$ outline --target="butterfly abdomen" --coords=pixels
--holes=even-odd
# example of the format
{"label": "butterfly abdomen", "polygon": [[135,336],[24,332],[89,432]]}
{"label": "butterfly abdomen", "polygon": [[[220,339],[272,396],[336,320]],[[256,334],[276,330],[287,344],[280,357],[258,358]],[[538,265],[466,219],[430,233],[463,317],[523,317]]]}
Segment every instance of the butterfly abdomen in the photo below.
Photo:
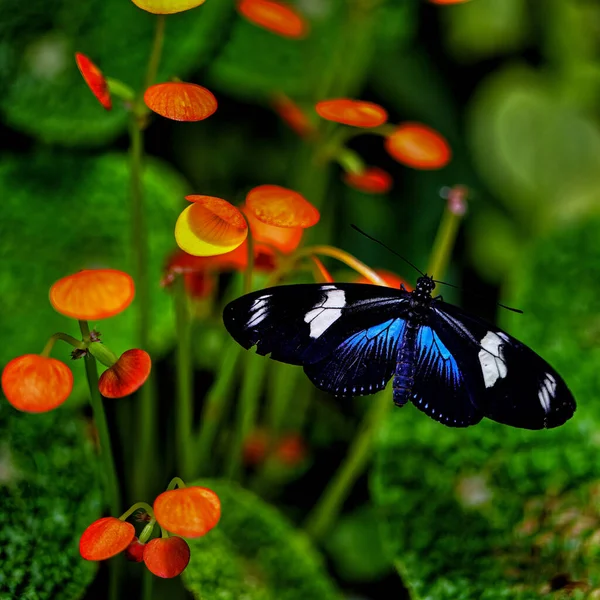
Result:
{"label": "butterfly abdomen", "polygon": [[411,396],[414,385],[414,380],[416,368],[415,352],[418,326],[410,321],[406,321],[405,332],[398,350],[396,365],[393,382],[393,399],[395,404],[400,407],[407,403]]}

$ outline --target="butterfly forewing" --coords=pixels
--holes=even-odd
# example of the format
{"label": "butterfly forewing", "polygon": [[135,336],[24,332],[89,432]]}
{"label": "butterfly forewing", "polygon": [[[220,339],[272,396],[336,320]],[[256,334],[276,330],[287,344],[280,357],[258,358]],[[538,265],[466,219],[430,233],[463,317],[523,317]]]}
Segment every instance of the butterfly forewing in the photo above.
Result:
{"label": "butterfly forewing", "polygon": [[564,424],[573,414],[576,407],[574,398],[559,374],[535,352],[497,327],[466,313],[457,307],[443,302],[433,304],[432,325],[443,342],[456,358],[457,364],[467,382],[472,400],[479,406],[485,416],[498,422],[516,427],[530,429],[552,428]]}

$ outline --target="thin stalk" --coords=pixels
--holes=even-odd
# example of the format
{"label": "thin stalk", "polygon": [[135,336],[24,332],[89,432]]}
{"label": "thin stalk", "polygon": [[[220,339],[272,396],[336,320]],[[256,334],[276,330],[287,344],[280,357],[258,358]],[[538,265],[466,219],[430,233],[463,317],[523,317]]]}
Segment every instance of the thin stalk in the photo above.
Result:
{"label": "thin stalk", "polygon": [[388,392],[375,395],[365,416],[344,460],[315,506],[306,519],[304,525],[305,530],[313,539],[318,540],[329,532],[357,478],[363,473],[371,457],[375,434],[392,405]]}
{"label": "thin stalk", "polygon": [[164,14],[158,14],[156,20],[155,33],[146,72],[144,87],[144,90],[153,84],[158,70],[163,47],[166,18]]}
{"label": "thin stalk", "polygon": [[253,280],[254,258],[254,241],[249,222],[245,219],[248,225],[247,244],[247,263],[246,268],[244,272],[244,293],[246,294],[251,292],[253,288]]}
{"label": "thin stalk", "polygon": [[193,474],[193,467],[192,460],[193,456],[192,437],[193,415],[193,373],[191,355],[191,325],[184,277],[179,276],[176,281],[174,298],[175,304],[177,344],[176,353],[176,371],[177,377],[176,400],[176,416],[177,422],[176,429],[178,470],[184,479],[192,478]]}
{"label": "thin stalk", "polygon": [[210,462],[216,436],[220,424],[228,404],[235,382],[235,375],[238,359],[241,353],[241,346],[232,341],[224,349],[223,360],[217,372],[217,377],[210,388],[205,399],[201,417],[201,424],[196,443],[196,464],[199,465],[199,470],[204,474],[208,471],[206,467]]}
{"label": "thin stalk", "polygon": [[55,343],[59,339],[68,343],[77,349],[85,349],[86,345],[85,343],[65,333],[60,332],[52,335],[49,339],[41,353],[42,356],[48,357],[51,353],[52,350]]}

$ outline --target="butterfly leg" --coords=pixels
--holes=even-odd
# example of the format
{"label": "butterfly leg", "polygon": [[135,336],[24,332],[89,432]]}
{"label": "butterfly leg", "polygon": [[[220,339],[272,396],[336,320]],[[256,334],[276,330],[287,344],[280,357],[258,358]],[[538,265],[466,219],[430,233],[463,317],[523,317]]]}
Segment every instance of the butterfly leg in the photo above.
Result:
{"label": "butterfly leg", "polygon": [[405,332],[398,351],[393,383],[393,399],[396,406],[401,407],[405,405],[409,400],[413,391],[416,366],[415,355],[415,346],[418,327],[407,321]]}

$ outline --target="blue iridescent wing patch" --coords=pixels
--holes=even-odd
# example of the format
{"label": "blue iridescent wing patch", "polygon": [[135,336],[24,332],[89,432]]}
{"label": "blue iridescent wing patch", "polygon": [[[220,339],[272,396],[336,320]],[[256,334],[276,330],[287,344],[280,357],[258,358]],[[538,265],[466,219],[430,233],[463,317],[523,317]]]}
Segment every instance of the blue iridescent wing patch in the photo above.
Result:
{"label": "blue iridescent wing patch", "polygon": [[342,342],[329,356],[319,362],[305,366],[304,371],[318,388],[338,396],[355,396],[372,394],[385,388],[394,371],[398,345],[404,333],[405,320],[397,317],[355,333]]}

